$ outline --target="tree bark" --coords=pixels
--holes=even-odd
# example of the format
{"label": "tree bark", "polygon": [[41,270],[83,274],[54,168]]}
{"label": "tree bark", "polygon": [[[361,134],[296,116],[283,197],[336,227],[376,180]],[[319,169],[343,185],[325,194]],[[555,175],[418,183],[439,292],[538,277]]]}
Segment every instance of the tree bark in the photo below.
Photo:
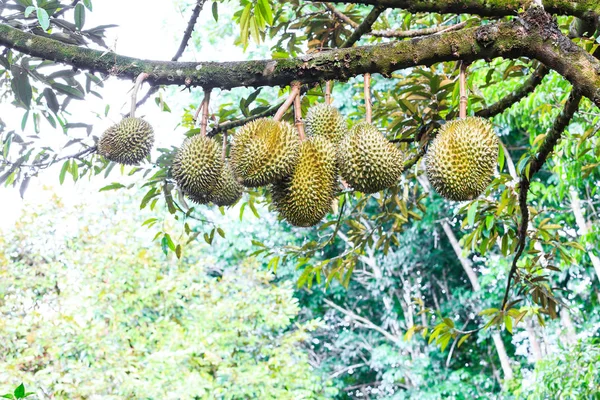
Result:
{"label": "tree bark", "polygon": [[[562,34],[551,17],[539,8],[532,8],[519,19],[509,22],[488,24],[483,26],[403,41],[397,41],[368,46],[339,49],[287,59],[228,62],[176,62],[144,60],[61,43],[55,40],[27,33],[0,23],[0,44],[26,54],[88,70],[100,72],[123,78],[133,79],[143,72],[149,73],[148,82],[152,84],[195,86],[226,89],[244,86],[286,86],[292,82],[313,83],[329,80],[344,80],[366,73],[380,73],[386,76],[394,71],[419,65],[429,66],[441,62],[462,60],[469,62],[479,59],[528,57],[536,59],[560,73],[587,97],[600,107],[600,62]],[[431,5],[437,2],[425,1]]]}
{"label": "tree bark", "polygon": [[533,319],[528,318],[525,324],[525,326],[529,339],[531,348],[531,352],[535,361],[540,361],[542,358],[542,353],[540,345],[535,331]]}
{"label": "tree bark", "polygon": [[562,307],[559,314],[561,322],[566,331],[565,337],[568,344],[574,344],[577,342],[576,331],[572,322],[569,309],[566,307]]}

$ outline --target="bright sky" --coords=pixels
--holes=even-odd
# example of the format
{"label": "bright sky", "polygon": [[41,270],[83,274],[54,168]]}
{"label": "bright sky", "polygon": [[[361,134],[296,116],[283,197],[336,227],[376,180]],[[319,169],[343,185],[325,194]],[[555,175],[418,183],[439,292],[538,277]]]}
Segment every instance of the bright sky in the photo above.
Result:
{"label": "bright sky", "polygon": [[[192,9],[182,12],[180,4],[189,2],[154,0],[97,0],[93,2],[94,11],[86,15],[85,29],[104,24],[116,24],[120,27],[108,29],[106,43],[121,54],[148,59],[169,60],[178,48],[180,40]],[[59,186],[58,175],[62,162],[49,169],[41,172],[39,176],[31,180],[23,201],[20,197],[17,188],[0,188],[0,228],[11,226],[18,217],[24,204],[43,200],[41,188],[51,186],[63,197],[83,197],[92,201],[99,188],[115,181],[124,181],[114,169],[106,181],[98,176],[89,183],[86,178],[75,185],[67,178],[63,186]],[[132,82],[111,78],[100,91],[105,99],[89,95],[85,101],[75,101],[68,107],[72,115],[70,122],[94,123],[93,135],[99,136],[107,127],[120,120],[122,114],[128,111]],[[156,148],[180,144],[185,130],[177,127],[184,107],[193,101],[192,96],[182,93],[167,101],[173,113],[160,112],[153,100],[148,101],[136,114],[145,117],[154,127],[156,134]],[[189,48],[181,60],[190,61],[220,61],[240,59],[244,57],[242,50],[230,43],[220,44],[218,48],[202,41],[202,54]],[[24,111],[0,102],[0,112],[8,130],[14,129],[23,136],[34,134],[31,120],[23,133],[19,128]],[[48,144],[65,143],[63,132],[55,131],[44,121],[40,135]],[[214,21],[210,10],[207,6],[201,14],[196,27],[201,27]],[[111,106],[108,118],[98,118],[92,112],[102,115],[107,104]],[[63,156],[79,151],[75,145],[64,150]],[[219,101],[218,91],[212,97],[213,105]],[[148,86],[143,86],[138,96],[143,96]],[[219,9],[224,18],[228,11]],[[90,138],[85,143],[92,143]]]}

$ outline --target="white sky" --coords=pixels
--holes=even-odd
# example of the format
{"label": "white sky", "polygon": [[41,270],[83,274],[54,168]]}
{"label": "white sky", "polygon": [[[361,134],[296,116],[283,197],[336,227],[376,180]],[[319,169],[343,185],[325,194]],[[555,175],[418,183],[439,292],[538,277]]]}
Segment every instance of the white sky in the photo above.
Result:
{"label": "white sky", "polygon": [[[182,13],[179,1],[149,0],[94,0],[92,13],[87,12],[84,29],[105,24],[116,24],[120,27],[108,29],[106,43],[121,54],[153,60],[169,60],[178,48],[182,34],[189,19],[191,8]],[[23,201],[19,196],[18,188],[0,188],[0,228],[11,226],[18,217],[24,204],[43,200],[41,188],[51,186],[64,198],[83,196],[91,201],[99,188],[115,181],[123,182],[126,178],[119,176],[116,167],[106,181],[100,176],[94,177],[90,183],[87,178],[74,185],[68,175],[63,186],[59,185],[58,178],[61,162],[31,180]],[[73,101],[69,107],[72,116],[69,122],[85,122],[94,124],[93,135],[99,136],[106,128],[119,120],[129,109],[131,82],[110,78],[99,91],[104,97],[103,101],[89,94],[85,101]],[[192,97],[186,92],[181,92],[167,100],[173,113],[161,113],[152,99],[138,109],[137,116],[144,116],[154,127],[156,134],[155,148],[181,144],[185,130],[177,127],[185,106],[192,102]],[[217,61],[238,60],[247,57],[239,47],[233,46],[233,37],[230,43],[220,43],[218,48],[202,41],[202,53],[198,54],[191,46],[182,58],[181,61]],[[9,130],[14,129],[23,136],[34,134],[31,120],[23,133],[20,128],[23,109],[17,110],[9,104],[0,104],[0,113]],[[49,145],[67,142],[61,131],[54,130],[44,120],[40,136]],[[196,25],[197,30],[214,21],[210,9],[211,3],[207,2]],[[98,119],[92,112],[104,115],[105,104],[110,104],[111,110],[107,118]],[[63,150],[61,154],[67,155],[79,151],[76,145]],[[232,12],[220,7],[220,21]],[[212,95],[213,104],[219,104],[219,91]],[[148,90],[146,84],[140,91],[138,99]],[[85,143],[93,143],[90,137]]]}

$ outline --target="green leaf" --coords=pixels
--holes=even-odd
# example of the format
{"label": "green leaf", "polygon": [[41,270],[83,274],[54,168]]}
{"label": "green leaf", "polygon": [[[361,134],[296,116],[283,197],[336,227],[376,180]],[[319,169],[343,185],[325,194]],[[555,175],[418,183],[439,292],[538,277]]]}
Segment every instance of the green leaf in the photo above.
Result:
{"label": "green leaf", "polygon": [[271,25],[273,24],[273,16],[272,12],[271,7],[268,0],[258,0],[258,7],[263,17],[268,24]]}
{"label": "green leaf", "polygon": [[165,237],[168,248],[175,252],[176,248],[176,247],[169,234],[167,233],[166,232],[164,237]]}
{"label": "green leaf", "polygon": [[3,398],[10,399],[12,400],[16,398],[11,394],[6,394],[1,396],[0,397]]}
{"label": "green leaf", "polygon": [[462,336],[457,343],[457,347],[459,348],[470,336],[470,334],[466,334]]}
{"label": "green leaf", "polygon": [[63,84],[55,82],[54,82],[50,85],[59,92],[71,97],[82,100],[85,98],[85,95],[79,90],[73,87]]}
{"label": "green leaf", "polygon": [[505,315],[504,320],[505,325],[507,330],[512,334],[513,332],[513,322],[512,318],[508,315]]}
{"label": "green leaf", "polygon": [[241,16],[240,21],[240,35],[241,41],[244,47],[247,47],[248,42],[250,19],[251,3],[248,3],[244,9]]}
{"label": "green leaf", "polygon": [[85,8],[83,4],[79,3],[78,3],[75,8],[74,15],[75,13],[75,22],[77,30],[81,30],[83,27],[85,23]]}
{"label": "green leaf", "polygon": [[175,251],[177,258],[180,259],[182,255],[182,246],[179,244],[178,244]]}
{"label": "green leaf", "polygon": [[64,162],[59,175],[59,181],[61,185],[64,183],[64,178],[65,180],[66,173],[70,168],[70,161],[68,160]]}
{"label": "green leaf", "polygon": [[28,18],[36,9],[36,7],[34,6],[29,6],[25,9],[24,14],[25,18]]}
{"label": "green leaf", "polygon": [[52,89],[48,88],[46,88],[43,92],[44,98],[46,99],[46,103],[49,109],[56,114],[60,109],[60,105],[57,99],[56,95]]}
{"label": "green leaf", "polygon": [[113,183],[104,187],[99,190],[100,192],[104,191],[115,190],[120,189],[125,187],[126,186],[120,183]]}
{"label": "green leaf", "polygon": [[50,25],[50,19],[48,14],[46,10],[42,8],[38,8],[37,11],[37,15],[40,25],[44,31],[48,30]]}
{"label": "green leaf", "polygon": [[78,171],[78,164],[74,159],[71,163],[71,167],[70,171],[73,178],[74,182],[76,182],[79,176]]}
{"label": "green leaf", "polygon": [[11,82],[11,85],[16,96],[25,106],[29,110],[32,98],[32,88],[29,81],[29,77],[26,69],[21,67],[17,65],[12,65],[11,71],[13,78]]}
{"label": "green leaf", "polygon": [[468,225],[473,226],[474,226],[476,213],[477,213],[478,203],[479,202],[475,201],[469,206],[467,218],[468,224]]}
{"label": "green leaf", "polygon": [[15,398],[19,399],[25,397],[25,389],[23,384],[21,384],[14,390],[14,394]]}
{"label": "green leaf", "polygon": [[217,231],[219,235],[223,238],[225,238],[225,233],[222,228],[218,227],[220,228],[217,228]]}
{"label": "green leaf", "polygon": [[87,7],[89,11],[93,11],[92,5],[92,1],[90,0],[83,0],[83,4],[84,4],[86,8]]}
{"label": "green leaf", "polygon": [[216,1],[212,3],[212,14],[215,21],[216,22],[218,22],[218,4]]}

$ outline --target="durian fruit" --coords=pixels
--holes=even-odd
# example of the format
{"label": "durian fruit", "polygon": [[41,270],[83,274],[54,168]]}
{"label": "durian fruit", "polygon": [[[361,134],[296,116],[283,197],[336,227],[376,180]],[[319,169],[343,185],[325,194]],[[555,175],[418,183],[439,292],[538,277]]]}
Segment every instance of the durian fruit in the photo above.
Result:
{"label": "durian fruit", "polygon": [[401,151],[392,143],[388,141],[376,127],[366,122],[361,122],[354,126],[341,142],[338,154],[338,162],[341,176],[353,189],[365,193],[374,193],[394,185],[398,182],[403,169],[403,156]]}
{"label": "durian fruit", "polygon": [[152,148],[154,143],[154,131],[151,125],[141,118],[128,117],[123,119],[121,122],[112,126],[105,131],[97,143],[98,153],[102,155],[109,160],[119,163],[129,165],[133,165],[137,164],[150,154]]}
{"label": "durian fruit", "polygon": [[276,182],[290,175],[298,158],[300,143],[298,136],[293,126],[288,123],[265,118],[261,118],[250,122],[243,126],[234,137],[230,153],[230,158],[234,177],[246,187],[257,187]]}
{"label": "durian fruit", "polygon": [[208,197],[210,201],[218,206],[230,206],[236,203],[241,197],[243,193],[244,187],[235,180],[229,163],[227,161],[222,169],[221,176],[220,176]]}
{"label": "durian fruit", "polygon": [[292,175],[284,180],[271,186],[272,201],[277,211],[292,225],[303,227],[313,226],[323,219],[330,210],[337,182],[336,159],[335,146],[326,139],[319,136],[314,136],[301,143],[299,158]]}
{"label": "durian fruit", "polygon": [[222,173],[223,166],[223,162],[219,145],[212,139],[202,135],[196,135],[185,140],[175,156],[172,168],[172,176],[181,188],[193,201],[197,200],[198,203],[203,204],[202,199],[209,194],[215,186]]}
{"label": "durian fruit", "polygon": [[486,119],[475,117],[469,117],[464,119],[456,120],[447,123],[441,127],[437,135],[429,146],[425,159],[427,176],[435,190],[445,198],[456,201],[462,201],[471,200],[479,196],[491,182],[498,156],[498,139],[490,123]]}
{"label": "durian fruit", "polygon": [[347,122],[338,110],[330,105],[324,104],[318,104],[309,108],[305,118],[306,131],[309,136],[322,136],[326,138],[334,144],[339,143],[342,138],[347,134],[348,130]]}

